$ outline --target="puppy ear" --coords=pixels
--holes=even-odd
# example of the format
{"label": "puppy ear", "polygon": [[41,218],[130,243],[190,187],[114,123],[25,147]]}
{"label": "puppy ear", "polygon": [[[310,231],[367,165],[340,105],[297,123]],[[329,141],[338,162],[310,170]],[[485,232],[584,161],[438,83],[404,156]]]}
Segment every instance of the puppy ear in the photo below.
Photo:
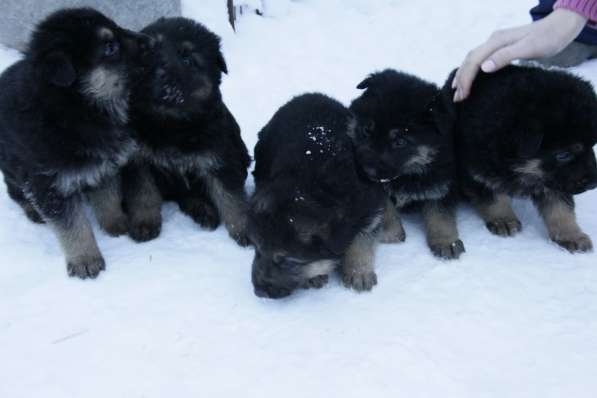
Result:
{"label": "puppy ear", "polygon": [[223,73],[228,74],[227,64],[223,55],[220,51],[218,54],[217,61],[216,59],[219,68]]}
{"label": "puppy ear", "polygon": [[359,89],[365,89],[369,88],[373,81],[373,77],[371,76],[368,77],[358,84],[356,88]]}
{"label": "puppy ear", "polygon": [[67,55],[61,51],[53,51],[44,58],[42,62],[42,73],[45,79],[52,84],[59,87],[68,87],[73,84],[77,77],[76,71],[71,61]]}
{"label": "puppy ear", "polygon": [[456,120],[456,111],[451,98],[449,89],[445,87],[438,91],[436,95],[429,105],[429,110],[438,129],[442,135],[448,135],[452,134]]}
{"label": "puppy ear", "polygon": [[533,132],[522,135],[520,134],[517,147],[518,151],[518,155],[520,158],[527,159],[533,158],[539,151],[541,147],[543,140],[543,134],[536,132]]}

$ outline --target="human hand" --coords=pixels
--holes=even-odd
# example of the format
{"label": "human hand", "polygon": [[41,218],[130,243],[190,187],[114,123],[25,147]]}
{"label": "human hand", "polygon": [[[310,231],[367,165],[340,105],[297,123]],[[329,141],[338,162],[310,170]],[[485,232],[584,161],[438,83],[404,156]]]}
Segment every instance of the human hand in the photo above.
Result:
{"label": "human hand", "polygon": [[468,97],[474,80],[480,69],[484,72],[489,73],[497,71],[517,59],[534,59],[552,56],[560,52],[577,37],[587,23],[587,18],[573,11],[559,8],[541,20],[522,26],[494,32],[486,42],[469,52],[453,79],[452,86],[455,90],[454,102],[462,101]]}

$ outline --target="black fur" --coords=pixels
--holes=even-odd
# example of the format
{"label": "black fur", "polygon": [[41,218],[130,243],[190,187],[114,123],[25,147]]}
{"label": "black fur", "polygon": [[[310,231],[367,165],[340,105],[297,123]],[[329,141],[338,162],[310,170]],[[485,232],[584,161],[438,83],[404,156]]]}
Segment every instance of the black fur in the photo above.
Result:
{"label": "black fur", "polygon": [[321,94],[306,94],[295,98],[278,110],[271,120],[259,134],[259,141],[255,149],[255,175],[256,190],[251,200],[250,217],[250,235],[256,249],[252,275],[256,295],[277,298],[287,296],[297,287],[320,286],[328,279],[320,275],[306,275],[308,267],[314,262],[325,260],[335,263],[341,261],[348,248],[358,234],[373,232],[366,230],[373,225],[384,204],[385,195],[379,184],[372,183],[358,175],[352,145],[347,132],[353,122],[350,112],[338,102]]}
{"label": "black fur", "polygon": [[[453,142],[453,131],[452,127],[454,116],[452,107],[446,103],[438,87],[414,76],[392,70],[386,70],[371,75],[359,84],[357,88],[366,90],[361,96],[353,101],[350,108],[364,128],[356,130],[352,137],[356,148],[357,159],[366,176],[373,181],[383,183],[394,203],[400,209],[425,206],[429,202],[435,202],[437,208],[452,218],[456,176]],[[428,240],[433,251],[438,256],[450,258],[458,257],[464,250],[462,242],[456,238],[452,239],[442,239],[442,245],[433,240]]]}
{"label": "black fur", "polygon": [[[593,147],[597,141],[597,98],[590,83],[565,72],[526,67],[509,66],[494,74],[480,74],[468,99],[457,106],[457,144],[461,184],[466,195],[476,203],[490,202],[499,194],[532,197],[541,209],[546,197],[559,198],[571,208],[569,218],[573,216],[573,195],[597,187],[597,169]],[[445,86],[446,97],[450,96],[449,90],[454,76],[454,71]],[[488,228],[497,233],[496,226],[488,221]],[[556,236],[551,236],[555,241],[560,239]]]}
{"label": "black fur", "polygon": [[[65,9],[50,15],[36,27],[24,58],[7,69],[0,78],[0,166],[11,198],[21,205],[30,219],[35,222],[47,221],[58,231],[64,246],[70,274],[83,278],[96,276],[105,266],[87,222],[80,212],[82,192],[92,190],[115,175],[135,148],[126,126],[130,80],[135,69],[142,66],[142,60],[150,46],[147,38],[121,28],[103,15],[93,9]],[[68,234],[84,231],[88,238],[81,237],[78,242]],[[93,252],[79,253],[84,244],[95,248]],[[120,227],[115,227],[113,232],[117,234]]]}
{"label": "black fur", "polygon": [[[138,158],[124,172],[125,203],[131,219],[130,235],[137,241],[151,240],[159,234],[161,222],[158,206],[162,199],[176,201],[182,210],[205,228],[215,229],[222,218],[231,235],[239,244],[246,245],[246,201],[244,187],[250,158],[240,135],[240,128],[223,102],[219,86],[222,72],[227,73],[227,67],[220,49],[220,39],[199,23],[183,18],[161,18],[141,31],[156,40],[156,58],[134,93],[132,126],[137,133],[141,149]],[[159,195],[148,205],[146,191],[156,191],[147,185],[155,185]]]}

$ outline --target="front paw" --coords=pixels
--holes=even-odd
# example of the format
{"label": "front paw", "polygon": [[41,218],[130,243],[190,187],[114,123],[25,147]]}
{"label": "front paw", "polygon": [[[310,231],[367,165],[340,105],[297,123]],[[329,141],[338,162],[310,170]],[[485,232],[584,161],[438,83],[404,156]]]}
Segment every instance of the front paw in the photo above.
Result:
{"label": "front paw", "polygon": [[247,230],[237,231],[230,230],[229,235],[239,246],[243,247],[247,247],[252,244],[251,243],[251,242],[246,231]]}
{"label": "front paw", "polygon": [[158,237],[161,231],[161,218],[156,220],[144,220],[132,221],[129,227],[129,235],[134,241],[139,242],[144,242],[152,240]]}
{"label": "front paw", "polygon": [[510,237],[515,235],[522,230],[522,224],[518,219],[514,218],[505,218],[501,219],[489,220],[486,224],[487,229],[494,234],[499,236],[506,237]]}
{"label": "front paw", "polygon": [[305,283],[304,288],[307,289],[312,288],[316,289],[320,289],[321,288],[327,284],[329,280],[329,276],[327,275],[320,275],[310,279]]}
{"label": "front paw", "polygon": [[220,224],[220,217],[217,208],[211,204],[198,199],[188,199],[180,203],[180,207],[183,212],[188,215],[198,224],[204,229],[212,231],[218,228]]}
{"label": "front paw", "polygon": [[342,278],[343,283],[346,288],[351,288],[358,292],[369,291],[377,284],[377,274],[373,271],[356,271],[350,272],[344,274]]}
{"label": "front paw", "polygon": [[72,259],[67,261],[67,271],[69,276],[74,277],[78,277],[82,279],[91,278],[96,278],[101,271],[105,270],[105,260],[100,256],[83,256]]}
{"label": "front paw", "polygon": [[116,237],[127,234],[129,231],[128,219],[127,219],[126,215],[122,214],[121,216],[117,217],[100,226],[109,236]]}
{"label": "front paw", "polygon": [[387,229],[383,229],[380,233],[380,239],[379,239],[381,243],[391,244],[396,243],[400,243],[405,241],[406,237],[405,231],[401,225],[397,225]]}
{"label": "front paw", "polygon": [[449,243],[430,243],[429,245],[430,249],[435,256],[446,260],[457,259],[459,258],[461,254],[466,252],[463,242],[459,239]]}
{"label": "front paw", "polygon": [[584,233],[581,232],[576,234],[572,234],[568,236],[562,236],[562,235],[552,238],[553,241],[570,252],[571,253],[580,253],[585,252],[592,251],[593,245],[590,237]]}

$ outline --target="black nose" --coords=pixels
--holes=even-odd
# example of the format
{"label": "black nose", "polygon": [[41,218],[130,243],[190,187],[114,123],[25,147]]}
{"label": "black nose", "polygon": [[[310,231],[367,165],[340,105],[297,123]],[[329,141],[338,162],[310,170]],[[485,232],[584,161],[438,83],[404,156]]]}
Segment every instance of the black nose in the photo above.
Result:
{"label": "black nose", "polygon": [[586,185],[586,190],[591,190],[597,188],[597,180],[592,182],[591,182]]}
{"label": "black nose", "polygon": [[377,173],[378,175],[376,168],[373,167],[368,165],[365,165],[363,168],[364,171],[367,175],[368,176],[372,178],[377,178]]}

